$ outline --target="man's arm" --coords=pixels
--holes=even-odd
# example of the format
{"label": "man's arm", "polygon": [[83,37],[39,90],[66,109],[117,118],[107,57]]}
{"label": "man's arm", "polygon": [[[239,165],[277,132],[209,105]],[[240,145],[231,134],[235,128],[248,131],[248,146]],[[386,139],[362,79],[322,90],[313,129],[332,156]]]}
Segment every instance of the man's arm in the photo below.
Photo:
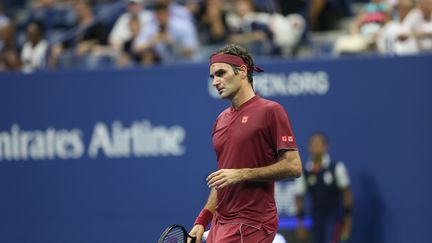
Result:
{"label": "man's arm", "polygon": [[[212,213],[214,213],[217,205],[217,197],[216,190],[212,188],[207,201],[207,202],[204,207],[204,209],[208,210]],[[201,243],[202,241],[202,237],[205,230],[206,226],[201,224],[195,224],[189,234],[192,236],[196,237],[196,243]]]}
{"label": "man's arm", "polygon": [[222,169],[210,174],[207,178],[208,187],[216,189],[221,188],[244,181],[272,181],[276,180],[293,178],[297,178],[301,175],[302,167],[300,157],[298,151],[294,150],[282,150],[280,153],[280,160],[273,164],[268,166],[255,168],[231,169]]}
{"label": "man's arm", "polygon": [[209,197],[206,204],[205,204],[204,208],[214,213],[217,205],[217,195],[216,190],[212,189],[211,190],[209,196]]}
{"label": "man's arm", "polygon": [[342,240],[347,240],[349,237],[351,233],[352,229],[352,212],[353,204],[352,193],[350,188],[349,186],[343,189],[342,190],[343,197],[344,217],[344,224],[342,229],[341,236]]}
{"label": "man's arm", "polygon": [[341,233],[341,240],[347,240],[351,234],[352,224],[352,215],[353,203],[352,192],[350,186],[350,178],[347,169],[343,163],[337,163],[335,170],[335,177],[337,185],[340,189],[342,193],[342,197],[344,212],[344,222]]}

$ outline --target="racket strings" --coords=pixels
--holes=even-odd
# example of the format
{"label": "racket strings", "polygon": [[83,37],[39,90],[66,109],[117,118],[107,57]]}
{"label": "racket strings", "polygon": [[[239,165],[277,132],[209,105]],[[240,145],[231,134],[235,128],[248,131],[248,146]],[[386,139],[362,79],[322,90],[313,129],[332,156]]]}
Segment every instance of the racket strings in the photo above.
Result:
{"label": "racket strings", "polygon": [[175,227],[168,232],[162,242],[163,243],[186,243],[186,236],[184,231],[180,228]]}

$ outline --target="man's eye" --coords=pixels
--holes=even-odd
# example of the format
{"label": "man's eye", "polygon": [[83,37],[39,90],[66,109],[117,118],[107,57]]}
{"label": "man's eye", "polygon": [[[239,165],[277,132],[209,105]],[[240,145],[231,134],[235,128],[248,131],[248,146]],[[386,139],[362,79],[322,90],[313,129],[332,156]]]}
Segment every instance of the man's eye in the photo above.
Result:
{"label": "man's eye", "polygon": [[221,77],[227,72],[223,71],[218,71],[214,74],[216,75],[214,76]]}

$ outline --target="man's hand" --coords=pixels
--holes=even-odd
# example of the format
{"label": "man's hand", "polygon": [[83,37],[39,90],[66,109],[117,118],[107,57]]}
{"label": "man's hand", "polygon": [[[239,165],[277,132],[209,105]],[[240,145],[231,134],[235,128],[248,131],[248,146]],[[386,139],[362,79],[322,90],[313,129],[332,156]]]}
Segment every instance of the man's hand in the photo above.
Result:
{"label": "man's hand", "polygon": [[196,237],[196,243],[202,243],[202,237],[205,230],[204,226],[199,224],[198,224],[196,225],[195,225],[189,233],[189,235],[194,236],[192,237]]}
{"label": "man's hand", "polygon": [[215,172],[214,172],[207,177],[207,183],[210,188],[218,189],[221,188],[238,183],[244,179],[244,174],[242,173],[242,169],[222,169]]}

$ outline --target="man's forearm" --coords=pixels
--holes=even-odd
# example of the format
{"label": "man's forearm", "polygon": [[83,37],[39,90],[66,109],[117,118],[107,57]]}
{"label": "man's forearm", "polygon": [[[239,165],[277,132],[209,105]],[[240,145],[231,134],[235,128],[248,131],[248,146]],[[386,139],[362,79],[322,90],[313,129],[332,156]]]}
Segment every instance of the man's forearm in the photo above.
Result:
{"label": "man's forearm", "polygon": [[290,151],[288,156],[283,157],[282,159],[275,163],[271,165],[263,167],[255,168],[248,168],[242,169],[243,181],[259,181],[276,180],[297,178],[300,177],[302,169],[300,158],[297,151]]}
{"label": "man's forearm", "polygon": [[194,225],[200,225],[205,229],[211,221],[216,208],[217,202],[217,197],[215,189],[211,189],[211,191],[208,199],[206,204],[196,219],[194,223]]}
{"label": "man's forearm", "polygon": [[204,208],[209,210],[213,213],[214,213],[217,205],[217,195],[216,190],[212,188],[209,195],[207,202],[204,207]]}
{"label": "man's forearm", "polygon": [[298,151],[284,151],[280,157],[282,159],[272,165],[256,168],[230,169],[221,169],[217,171],[210,174],[207,178],[207,183],[209,187],[217,190],[224,187],[244,181],[271,181],[283,179],[296,178],[301,175],[302,167]]}

